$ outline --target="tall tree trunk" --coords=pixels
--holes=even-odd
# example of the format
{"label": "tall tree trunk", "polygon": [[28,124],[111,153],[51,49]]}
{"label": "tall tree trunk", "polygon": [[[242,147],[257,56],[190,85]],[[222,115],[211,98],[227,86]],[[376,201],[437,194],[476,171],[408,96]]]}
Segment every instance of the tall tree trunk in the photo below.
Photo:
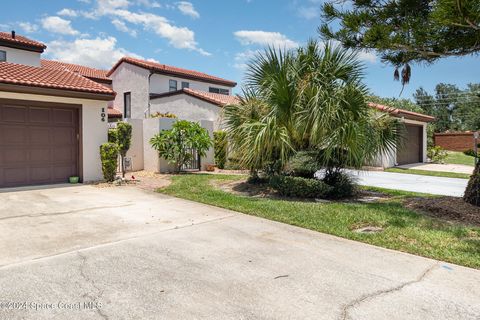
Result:
{"label": "tall tree trunk", "polygon": [[465,201],[471,204],[476,206],[480,206],[480,161],[478,161],[475,167],[474,173],[471,176],[463,198],[464,200]]}

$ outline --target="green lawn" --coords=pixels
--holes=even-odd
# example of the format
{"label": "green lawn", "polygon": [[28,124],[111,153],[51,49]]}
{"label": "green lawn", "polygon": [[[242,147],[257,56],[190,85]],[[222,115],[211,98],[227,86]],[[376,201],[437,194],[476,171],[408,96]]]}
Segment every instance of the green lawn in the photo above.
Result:
{"label": "green lawn", "polygon": [[422,170],[412,169],[392,168],[388,168],[384,170],[387,172],[410,174],[422,175],[431,176],[445,177],[454,178],[458,178],[469,179],[470,175],[468,174],[463,173],[443,172],[432,171]]}
{"label": "green lawn", "polygon": [[445,163],[450,164],[457,164],[474,166],[474,157],[466,155],[462,152],[448,151],[448,155],[446,159],[445,158]]}
{"label": "green lawn", "polygon": [[[166,194],[237,211],[346,238],[396,250],[402,251],[480,269],[480,228],[451,224],[435,219],[420,215],[403,207],[401,200],[409,196],[426,196],[402,191],[390,191],[394,198],[378,203],[363,204],[357,203],[341,203],[337,202],[327,203],[303,202],[255,198],[241,196],[222,191],[212,184],[216,181],[232,181],[246,178],[242,176],[213,175],[192,174],[173,176],[171,185],[158,191]],[[367,225],[382,227],[385,231],[375,234],[359,234],[351,230]]]}

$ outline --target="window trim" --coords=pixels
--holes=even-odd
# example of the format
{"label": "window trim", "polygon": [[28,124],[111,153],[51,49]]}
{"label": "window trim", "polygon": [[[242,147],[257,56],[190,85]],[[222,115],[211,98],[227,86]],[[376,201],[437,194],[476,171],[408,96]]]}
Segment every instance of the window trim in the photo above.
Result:
{"label": "window trim", "polygon": [[[178,89],[178,82],[177,80],[169,79],[169,92],[177,91]],[[175,87],[173,87],[172,83],[175,83]]]}
{"label": "window trim", "polygon": [[[131,118],[131,92],[125,92],[123,93],[124,103],[124,115],[123,113],[124,118]],[[127,111],[127,96],[129,101],[128,106],[129,107]]]}
{"label": "window trim", "polygon": [[227,95],[230,95],[230,91],[227,89],[220,88],[216,87],[209,87],[209,92],[212,93]]}
{"label": "window trim", "polygon": [[4,56],[4,59],[2,59],[4,60],[0,59],[0,62],[6,62],[7,60],[7,52],[4,50],[0,50],[0,56],[3,52]]}

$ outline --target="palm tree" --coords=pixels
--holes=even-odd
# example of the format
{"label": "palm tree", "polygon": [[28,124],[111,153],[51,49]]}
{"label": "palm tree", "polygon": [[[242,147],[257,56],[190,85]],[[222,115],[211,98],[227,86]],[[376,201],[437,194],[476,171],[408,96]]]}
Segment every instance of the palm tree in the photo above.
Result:
{"label": "palm tree", "polygon": [[371,161],[380,153],[392,151],[399,139],[400,123],[387,115],[376,112],[368,106],[366,99],[369,90],[362,84],[363,67],[353,52],[327,44],[323,46],[315,41],[310,41],[306,46],[294,51],[267,49],[263,54],[259,54],[249,63],[243,97],[238,105],[227,106],[224,111],[226,130],[229,135],[233,151],[240,160],[241,164],[253,171],[263,169],[268,165],[275,164],[277,168],[282,168],[293,154],[301,150],[315,151],[318,155],[319,166],[324,167],[329,171],[336,171],[340,168],[349,167],[358,168]]}

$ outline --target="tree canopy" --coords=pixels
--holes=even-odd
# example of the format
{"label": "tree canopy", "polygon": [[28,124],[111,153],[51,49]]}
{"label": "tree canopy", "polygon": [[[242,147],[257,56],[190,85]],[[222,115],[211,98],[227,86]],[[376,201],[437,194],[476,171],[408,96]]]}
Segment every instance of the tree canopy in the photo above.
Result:
{"label": "tree canopy", "polygon": [[319,32],[325,39],[334,39],[341,42],[344,47],[354,49],[373,49],[381,55],[382,60],[391,64],[396,68],[394,75],[397,80],[400,76],[399,68],[403,66],[401,74],[402,84],[408,83],[411,73],[410,63],[433,62],[440,58],[452,56],[462,56],[480,53],[480,1],[476,0],[364,0],[342,1],[335,0],[323,3],[322,9],[324,21],[319,28]]}
{"label": "tree canopy", "polygon": [[455,131],[474,131],[480,129],[480,84],[468,84],[466,89],[459,89],[456,85],[441,83],[436,85],[434,93],[429,93],[421,87],[415,91],[414,98],[416,103],[425,113],[437,117],[434,126],[436,132]]}

